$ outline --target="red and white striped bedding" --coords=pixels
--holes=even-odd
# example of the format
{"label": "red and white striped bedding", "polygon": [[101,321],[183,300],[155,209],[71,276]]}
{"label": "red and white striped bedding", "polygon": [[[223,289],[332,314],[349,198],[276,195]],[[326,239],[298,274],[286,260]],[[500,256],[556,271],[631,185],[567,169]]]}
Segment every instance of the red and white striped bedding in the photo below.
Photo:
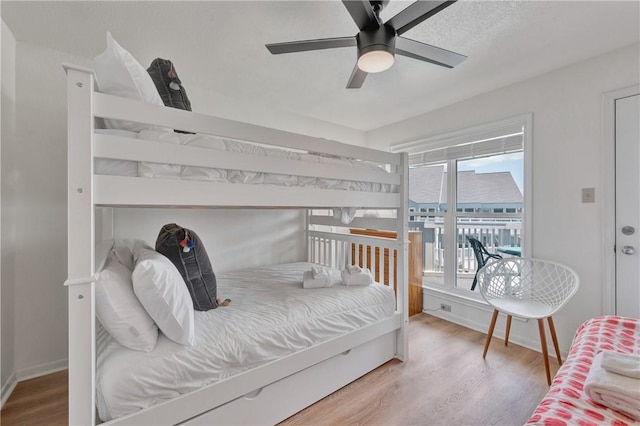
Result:
{"label": "red and white striped bedding", "polygon": [[631,354],[640,354],[640,320],[636,319],[616,316],[601,316],[587,321],[581,325],[577,331],[568,356],[555,377],[549,391],[534,412],[526,425],[540,425],[557,426],[570,425],[593,426],[611,425],[615,426],[640,425],[640,422],[628,417],[623,414],[598,404],[589,398],[583,389],[586,378],[596,355],[605,350]]}

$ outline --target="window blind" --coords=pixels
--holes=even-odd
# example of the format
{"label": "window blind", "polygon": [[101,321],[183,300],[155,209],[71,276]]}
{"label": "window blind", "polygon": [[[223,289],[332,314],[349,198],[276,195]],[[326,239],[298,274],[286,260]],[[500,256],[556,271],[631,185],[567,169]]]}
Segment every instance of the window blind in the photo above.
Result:
{"label": "window blind", "polygon": [[425,165],[444,162],[450,160],[461,160],[521,151],[524,149],[524,129],[523,116],[518,116],[499,121],[422,139],[398,143],[390,146],[391,152],[408,152],[410,165]]}
{"label": "window blind", "polygon": [[409,165],[412,166],[439,163],[454,159],[459,160],[523,151],[523,134],[519,133],[493,139],[478,141],[443,147],[423,147],[422,151],[409,154]]}

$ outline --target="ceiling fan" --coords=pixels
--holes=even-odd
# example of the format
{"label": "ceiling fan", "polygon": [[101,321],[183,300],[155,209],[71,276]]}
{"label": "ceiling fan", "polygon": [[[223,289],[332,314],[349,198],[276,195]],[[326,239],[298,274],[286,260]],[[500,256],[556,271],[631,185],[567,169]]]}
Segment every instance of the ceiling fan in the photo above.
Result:
{"label": "ceiling fan", "polygon": [[341,0],[360,30],[354,37],[342,37],[267,44],[267,49],[273,54],[279,54],[326,49],[357,46],[358,59],[346,88],[360,88],[368,74],[384,71],[393,65],[395,53],[397,54],[449,68],[453,68],[465,60],[466,56],[400,36],[428,18],[436,14],[457,1],[416,1],[383,24],[379,14],[390,0]]}

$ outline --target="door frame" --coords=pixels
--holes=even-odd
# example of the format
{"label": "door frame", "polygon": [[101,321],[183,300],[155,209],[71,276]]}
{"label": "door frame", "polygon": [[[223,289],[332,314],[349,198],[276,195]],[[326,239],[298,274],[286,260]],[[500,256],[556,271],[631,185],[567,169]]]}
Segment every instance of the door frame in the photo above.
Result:
{"label": "door frame", "polygon": [[607,315],[615,314],[616,308],[615,292],[616,288],[616,254],[614,249],[616,236],[615,221],[616,217],[615,204],[615,124],[615,101],[619,99],[640,94],[640,85],[635,85],[605,93],[603,99],[603,154],[604,163],[603,200],[603,216],[604,220],[602,242],[603,267],[602,306],[602,314]]}

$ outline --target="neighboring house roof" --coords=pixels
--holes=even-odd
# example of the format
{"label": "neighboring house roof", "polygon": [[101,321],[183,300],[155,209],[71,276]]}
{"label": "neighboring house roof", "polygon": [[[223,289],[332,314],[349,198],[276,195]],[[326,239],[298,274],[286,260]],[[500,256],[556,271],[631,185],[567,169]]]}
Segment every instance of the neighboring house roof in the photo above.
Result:
{"label": "neighboring house roof", "polygon": [[477,173],[474,171],[465,171],[458,173],[458,189],[459,187],[458,200],[459,203],[481,203],[488,204],[511,203],[523,203],[523,197],[510,172]]}
{"label": "neighboring house roof", "polygon": [[[477,173],[473,171],[463,171],[458,173],[458,202],[465,204],[511,204],[523,202],[523,197],[510,172]],[[411,200],[418,204],[435,204],[446,203],[447,184],[446,173],[443,166],[415,167],[409,170],[409,195]]]}
{"label": "neighboring house roof", "polygon": [[443,187],[444,169],[444,165],[435,166],[412,168],[409,169],[409,198],[416,203],[421,204],[426,204],[439,203],[441,198],[441,190]]}

